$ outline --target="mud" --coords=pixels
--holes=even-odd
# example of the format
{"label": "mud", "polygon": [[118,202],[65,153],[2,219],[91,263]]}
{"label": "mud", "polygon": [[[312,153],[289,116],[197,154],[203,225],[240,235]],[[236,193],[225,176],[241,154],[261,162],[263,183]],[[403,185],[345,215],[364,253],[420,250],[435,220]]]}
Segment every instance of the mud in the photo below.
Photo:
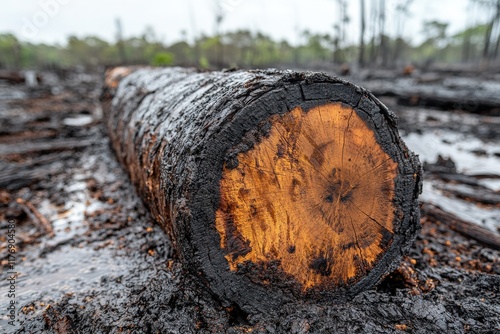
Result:
{"label": "mud", "polygon": [[[344,303],[302,303],[285,305],[272,314],[248,315],[234,306],[225,308],[194,279],[174,256],[167,236],[154,222],[115,159],[103,129],[98,98],[101,82],[100,76],[76,75],[65,81],[32,89],[0,83],[0,218],[1,222],[0,255],[2,266],[0,290],[3,297],[8,293],[8,267],[6,229],[9,218],[16,220],[15,286],[16,318],[14,326],[9,325],[6,310],[10,299],[2,297],[0,327],[5,333],[94,333],[98,332],[163,333],[326,333],[335,332],[358,333],[465,333],[494,333],[500,331],[500,253],[449,229],[446,224],[422,216],[422,230],[409,254],[399,267],[373,288]],[[423,199],[490,229],[491,233],[499,233],[498,206],[485,206],[470,199],[463,199],[443,190],[444,186],[465,183],[445,180],[441,175],[465,175],[467,180],[493,193],[498,193],[498,175],[500,170],[498,118],[468,114],[463,111],[443,112],[429,109],[397,106],[394,98],[384,102],[398,114],[400,127],[411,149],[419,151],[418,144],[427,143],[420,151],[421,159],[428,162]],[[36,215],[19,204],[18,197],[30,204],[53,225],[54,236],[49,238]],[[455,162],[455,172],[439,173],[439,155]],[[74,142],[86,143],[75,148]]]}

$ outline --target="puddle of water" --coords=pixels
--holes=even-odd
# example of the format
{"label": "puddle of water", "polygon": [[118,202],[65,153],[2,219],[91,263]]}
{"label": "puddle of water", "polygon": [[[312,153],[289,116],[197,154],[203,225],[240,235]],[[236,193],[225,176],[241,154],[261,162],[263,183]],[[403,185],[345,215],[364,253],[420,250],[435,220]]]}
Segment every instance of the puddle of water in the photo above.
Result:
{"label": "puddle of water", "polygon": [[12,85],[0,84],[0,100],[11,100],[22,99],[26,98],[26,94],[24,90],[21,88]]}
{"label": "puddle of water", "polygon": [[440,182],[436,180],[425,181],[423,185],[423,191],[420,197],[420,200],[428,203],[434,204],[459,217],[465,220],[475,223],[480,226],[484,227],[494,232],[497,232],[497,228],[500,227],[500,209],[494,208],[492,209],[482,208],[472,203],[455,198],[451,198],[444,195],[442,191],[438,189]]}
{"label": "puddle of water", "polygon": [[[457,170],[462,173],[469,174],[500,174],[500,158],[493,155],[498,149],[498,145],[490,143],[486,143],[474,137],[453,132],[441,130],[435,130],[420,134],[416,133],[411,133],[404,136],[404,139],[409,148],[419,155],[421,162],[435,163],[439,155],[451,158],[456,164]],[[476,150],[481,150],[485,151],[486,155],[478,155],[471,152]]]}
{"label": "puddle of water", "polygon": [[98,210],[107,208],[105,204],[91,197],[87,188],[87,183],[88,175],[81,174],[77,174],[72,177],[73,181],[65,187],[65,192],[68,196],[63,207],[58,207],[46,199],[41,202],[38,208],[41,214],[45,216],[52,224],[55,234],[53,238],[47,241],[47,245],[54,245],[63,241],[72,239],[77,235],[81,235],[87,231],[86,214],[90,214]]}
{"label": "puddle of water", "polygon": [[425,128],[430,125],[433,126],[439,126],[443,127],[451,124],[462,125],[467,125],[471,126],[480,125],[484,120],[495,121],[490,119],[490,117],[466,113],[456,112],[449,112],[437,110],[421,108],[419,107],[412,107],[410,108],[404,108],[395,111],[400,117],[414,124],[418,124]]}
{"label": "puddle of water", "polygon": [[86,182],[76,181],[66,187],[68,197],[63,208],[57,207],[47,199],[43,200],[40,205],[39,208],[40,213],[46,217],[52,224],[55,233],[54,237],[47,242],[48,245],[56,244],[64,240],[68,240],[79,234],[83,234],[87,229],[85,222],[85,213],[89,203],[94,201],[88,194]]}
{"label": "puddle of water", "polygon": [[[16,294],[15,298],[17,310],[31,303],[35,303],[36,307],[35,314],[40,312],[45,308],[38,304],[43,301],[46,305],[52,300],[57,300],[69,293],[80,293],[92,290],[99,290],[99,282],[103,276],[117,276],[125,275],[130,271],[127,262],[113,256],[110,250],[106,249],[94,250],[88,247],[81,248],[66,246],[57,252],[50,253],[44,258],[38,258],[32,261],[28,260],[20,263],[16,267],[17,276],[16,283]],[[0,291],[8,291],[8,283],[6,273],[2,273],[0,284]],[[0,320],[0,327],[11,327],[7,324],[8,318],[3,311]],[[5,311],[10,300],[3,297],[0,301],[0,308]]]}
{"label": "puddle of water", "polygon": [[[494,155],[498,150],[499,145],[495,142],[484,142],[474,136],[441,129],[435,129],[422,133],[410,133],[403,136],[404,140],[409,148],[419,155],[421,162],[435,163],[440,155],[445,158],[451,158],[455,163],[458,172],[471,175],[478,174],[500,174],[500,157]],[[463,200],[446,196],[440,189],[443,184],[440,180],[425,180],[423,190],[420,200],[437,205],[465,220],[475,223],[494,232],[498,232],[497,228],[500,226],[500,209],[494,208],[484,208]],[[478,181],[483,185],[495,191],[500,190],[500,179],[484,179]],[[450,113],[439,113],[433,116],[440,121],[451,120],[459,116]],[[477,117],[460,117],[461,122],[471,124],[478,122]],[[485,154],[479,155],[472,152],[480,149]]]}
{"label": "puddle of water", "polygon": [[92,116],[86,115],[81,115],[83,116],[65,118],[63,121],[63,122],[65,125],[78,127],[87,125],[91,124],[94,120]]}

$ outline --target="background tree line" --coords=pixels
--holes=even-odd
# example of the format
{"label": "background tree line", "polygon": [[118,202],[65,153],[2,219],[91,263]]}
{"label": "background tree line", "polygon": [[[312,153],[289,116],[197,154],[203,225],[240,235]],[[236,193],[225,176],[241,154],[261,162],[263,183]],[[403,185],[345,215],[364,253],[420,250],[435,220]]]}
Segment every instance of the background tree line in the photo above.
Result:
{"label": "background tree line", "polygon": [[[123,38],[120,21],[118,19],[116,41],[110,42],[95,36],[80,37],[70,36],[64,45],[35,44],[22,41],[12,34],[0,34],[0,69],[15,69],[30,68],[34,69],[84,67],[89,69],[98,67],[125,64],[174,65],[208,68],[236,67],[247,68],[278,67],[326,68],[345,63],[362,67],[397,68],[410,64],[425,66],[436,64],[457,64],[495,68],[500,68],[500,0],[470,0],[468,10],[481,10],[488,19],[481,22],[468,21],[466,29],[454,35],[448,33],[448,23],[439,21],[425,21],[422,26],[423,42],[415,45],[404,37],[404,24],[411,10],[412,0],[394,0],[395,8],[387,9],[385,0],[373,0],[366,6],[365,0],[360,0],[360,35],[357,43],[348,43],[346,37],[349,31],[350,19],[347,15],[348,0],[337,0],[340,9],[331,34],[316,34],[306,30],[300,33],[300,43],[293,45],[284,40],[277,41],[262,33],[245,30],[222,33],[220,27],[224,20],[224,11],[219,6],[215,12],[216,29],[214,35],[202,35],[188,43],[187,33],[183,32],[181,41],[167,45],[159,39],[152,28],[147,28],[141,36]],[[387,27],[388,14],[396,32],[389,35]]]}

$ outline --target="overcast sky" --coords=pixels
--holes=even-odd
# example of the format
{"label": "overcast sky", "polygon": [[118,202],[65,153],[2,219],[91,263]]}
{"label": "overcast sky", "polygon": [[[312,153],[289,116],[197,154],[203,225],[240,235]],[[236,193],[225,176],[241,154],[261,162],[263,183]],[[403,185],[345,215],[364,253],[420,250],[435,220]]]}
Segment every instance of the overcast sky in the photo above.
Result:
{"label": "overcast sky", "polygon": [[[0,14],[0,33],[14,32],[21,40],[35,42],[64,43],[69,35],[85,36],[96,35],[109,41],[115,40],[116,32],[116,18],[121,18],[125,37],[141,35],[147,26],[151,26],[165,43],[171,43],[180,39],[182,30],[186,32],[188,38],[202,34],[214,34],[215,0],[143,0],[139,1],[119,0],[10,0],[3,4]],[[339,10],[336,0],[219,0],[226,15],[220,28],[224,31],[233,31],[239,29],[246,29],[263,32],[278,40],[285,39],[294,44],[301,40],[298,32],[307,29],[312,32],[325,33],[332,33],[334,24],[339,21]],[[454,33],[465,28],[472,16],[467,0],[414,0],[410,8],[410,14],[405,24],[404,35],[415,43],[422,41],[422,21],[427,20],[437,20],[450,22],[448,33]],[[357,43],[359,32],[359,0],[350,0],[348,8],[348,13],[351,19],[347,36],[349,41]],[[398,0],[386,0],[388,18],[386,30],[394,36],[396,24],[393,19]],[[365,0],[369,5],[377,0]],[[475,15],[476,19],[483,19]]]}

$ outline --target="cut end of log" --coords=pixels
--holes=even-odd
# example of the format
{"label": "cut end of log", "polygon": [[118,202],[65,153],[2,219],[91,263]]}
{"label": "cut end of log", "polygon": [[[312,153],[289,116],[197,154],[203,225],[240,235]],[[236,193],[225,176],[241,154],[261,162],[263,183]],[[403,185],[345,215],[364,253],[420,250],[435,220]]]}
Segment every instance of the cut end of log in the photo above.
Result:
{"label": "cut end of log", "polygon": [[115,67],[107,70],[106,72],[104,86],[108,89],[116,89],[118,86],[121,80],[122,79],[132,73],[136,68],[132,67]]}
{"label": "cut end of log", "polygon": [[247,152],[240,153],[237,158],[237,166],[226,164],[220,186],[221,202],[216,214],[216,226],[221,238],[221,247],[232,271],[238,271],[238,267],[254,265],[265,268],[274,262],[285,273],[293,277],[305,290],[312,287],[352,284],[371,270],[379,258],[387,249],[393,238],[394,200],[394,182],[397,164],[383,150],[371,130],[352,108],[338,103],[329,103],[312,109],[307,112],[298,107],[283,115],[275,115],[270,118],[271,128],[268,135]]}

